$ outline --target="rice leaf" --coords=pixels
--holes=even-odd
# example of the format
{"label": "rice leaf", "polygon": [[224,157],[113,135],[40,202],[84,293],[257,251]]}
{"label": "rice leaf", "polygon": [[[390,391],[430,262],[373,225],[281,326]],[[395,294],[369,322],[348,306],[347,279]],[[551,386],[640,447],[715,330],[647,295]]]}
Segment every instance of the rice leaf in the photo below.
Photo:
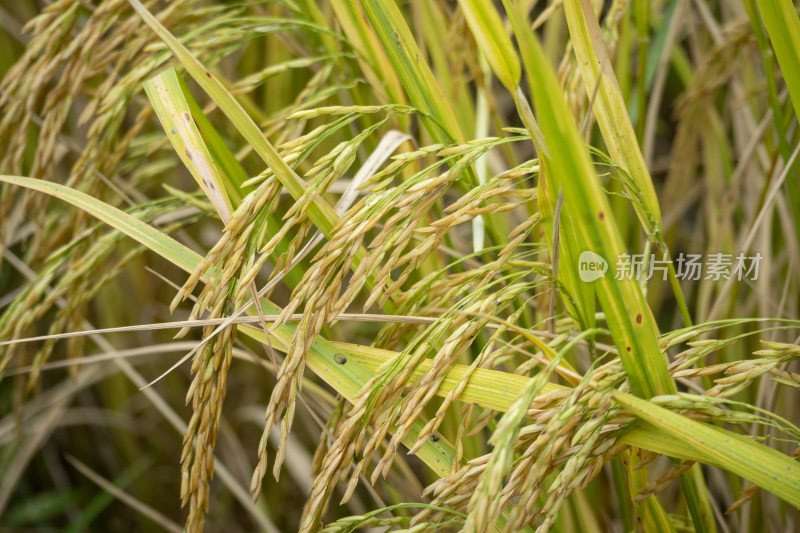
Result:
{"label": "rice leaf", "polygon": [[[657,342],[657,326],[637,281],[621,276],[619,280],[614,266],[618,257],[624,253],[625,249],[606,196],[589,158],[588,152],[581,139],[574,119],[568,109],[552,67],[547,60],[538,42],[520,12],[517,4],[503,0],[519,42],[542,138],[537,146],[544,166],[548,184],[552,183],[552,194],[563,190],[564,198],[561,225],[570,229],[582,250],[599,254],[608,264],[607,274],[592,282],[635,393],[643,398],[674,392],[674,385],[667,372],[666,362]],[[575,262],[558,267],[573,270],[575,278],[579,277],[579,263]]]}
{"label": "rice leaf", "polygon": [[518,56],[509,39],[494,5],[488,0],[458,0],[471,30],[486,58],[500,80],[507,89],[513,93],[519,85],[521,76],[521,68]]}
{"label": "rice leaf", "polygon": [[636,416],[655,426],[664,428],[675,437],[684,441],[694,449],[694,454],[705,463],[718,466],[736,474],[775,494],[795,507],[800,507],[800,463],[769,447],[742,436],[704,423],[698,422],[642,399],[615,390],[613,394],[616,401]]}
{"label": "rice leaf", "polygon": [[[213,74],[207,69],[137,0],[129,0],[130,4],[150,27],[165,43],[193,78],[209,95],[229,118],[255,151],[273,171],[284,186],[295,199],[302,198],[308,186],[283,160],[258,126],[239,103]],[[324,234],[328,235],[338,218],[330,205],[318,196],[314,196],[308,208],[309,217]]]}

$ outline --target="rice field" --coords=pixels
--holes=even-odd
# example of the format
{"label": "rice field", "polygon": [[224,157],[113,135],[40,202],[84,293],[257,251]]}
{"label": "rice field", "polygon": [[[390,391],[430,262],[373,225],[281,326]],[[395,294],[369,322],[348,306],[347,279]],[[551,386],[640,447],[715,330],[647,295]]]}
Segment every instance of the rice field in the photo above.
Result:
{"label": "rice field", "polygon": [[800,528],[800,163],[800,17],[790,0],[707,1],[703,0],[174,0],[25,0],[0,3],[0,531],[529,532],[793,532]]}

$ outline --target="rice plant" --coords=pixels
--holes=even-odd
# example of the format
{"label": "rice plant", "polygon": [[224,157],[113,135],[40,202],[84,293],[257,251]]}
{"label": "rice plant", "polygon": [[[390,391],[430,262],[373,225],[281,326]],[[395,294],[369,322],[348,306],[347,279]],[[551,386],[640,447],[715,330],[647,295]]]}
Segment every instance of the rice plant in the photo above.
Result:
{"label": "rice plant", "polygon": [[795,531],[800,525],[799,331],[800,135],[800,18],[789,0],[697,1],[483,0],[269,0],[236,2],[129,0],[28,0],[0,5],[0,526],[11,531],[388,531],[545,532]]}

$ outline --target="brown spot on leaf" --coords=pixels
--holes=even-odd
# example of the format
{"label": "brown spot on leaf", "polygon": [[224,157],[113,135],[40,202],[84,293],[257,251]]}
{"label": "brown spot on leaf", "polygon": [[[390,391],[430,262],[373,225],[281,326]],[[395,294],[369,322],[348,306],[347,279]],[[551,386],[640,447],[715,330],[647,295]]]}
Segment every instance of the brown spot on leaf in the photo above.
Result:
{"label": "brown spot on leaf", "polygon": [[638,312],[635,317],[636,323],[638,324],[642,324],[643,320],[643,316],[641,312]]}

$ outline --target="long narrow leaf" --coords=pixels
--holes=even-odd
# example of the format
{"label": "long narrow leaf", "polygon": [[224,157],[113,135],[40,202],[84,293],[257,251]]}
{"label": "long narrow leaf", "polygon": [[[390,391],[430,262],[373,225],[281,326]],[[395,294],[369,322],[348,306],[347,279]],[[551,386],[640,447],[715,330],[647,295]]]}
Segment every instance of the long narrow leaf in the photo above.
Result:
{"label": "long narrow leaf", "polygon": [[710,425],[698,422],[642,399],[616,391],[613,396],[617,402],[638,417],[655,426],[663,428],[676,437],[684,441],[694,449],[697,457],[703,462],[716,465],[738,475],[775,494],[796,507],[800,507],[800,464],[775,450],[740,435],[725,431]]}
{"label": "long narrow leaf", "polygon": [[422,119],[428,131],[436,142],[464,142],[465,138],[450,106],[425,59],[405,21],[402,13],[393,0],[363,0],[361,4],[380,41],[413,105],[428,115]]}
{"label": "long narrow leaf", "polygon": [[[585,250],[598,254],[609,264],[605,275],[593,281],[600,303],[634,391],[642,397],[671,393],[674,389],[674,384],[668,374],[665,359],[659,348],[655,321],[637,282],[624,276],[617,276],[614,266],[617,259],[625,250],[605,193],[591,163],[588,152],[581,139],[574,118],[569,111],[553,69],[542,50],[541,46],[515,4],[504,0],[514,30],[519,41],[541,133],[538,147],[548,181],[554,188],[551,195],[563,190],[564,198],[561,225],[574,234],[577,244]],[[579,265],[575,262],[558,267],[572,270],[579,277]],[[535,140],[540,136],[531,132]]]}
{"label": "long narrow leaf", "polygon": [[661,228],[661,215],[657,197],[624,102],[613,68],[609,59],[598,22],[591,4],[586,0],[565,0],[564,7],[574,51],[577,57],[584,86],[590,98],[595,97],[592,108],[612,159],[621,166],[629,175],[636,189],[630,193],[642,199],[642,203],[632,202],[647,233],[653,233]]}
{"label": "long narrow leaf", "polygon": [[[207,69],[137,0],[129,0],[131,5],[148,25],[165,43],[198,84],[205,90],[232,122],[256,152],[273,171],[284,186],[295,199],[302,197],[306,191],[306,183],[283,160],[258,126],[220,81]],[[308,209],[309,217],[322,232],[328,235],[338,218],[330,205],[316,195]]]}

